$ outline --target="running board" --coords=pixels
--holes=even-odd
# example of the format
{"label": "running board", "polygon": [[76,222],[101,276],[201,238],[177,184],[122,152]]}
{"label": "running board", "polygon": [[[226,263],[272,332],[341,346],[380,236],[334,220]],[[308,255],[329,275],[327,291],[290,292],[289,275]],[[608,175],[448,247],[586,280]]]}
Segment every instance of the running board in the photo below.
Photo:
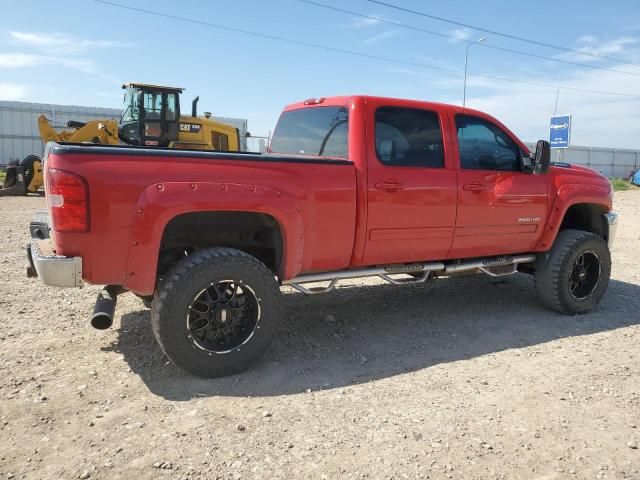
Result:
{"label": "running board", "polygon": [[[305,274],[283,282],[283,285],[287,285],[305,294],[314,294],[325,293],[333,290],[340,280],[370,277],[378,277],[394,285],[423,283],[427,281],[431,273],[451,274],[460,272],[477,270],[492,276],[502,276],[516,273],[519,264],[533,262],[536,257],[533,253],[523,255],[491,257],[469,262],[445,265],[441,262],[389,265],[382,267],[378,267],[329,272]],[[396,274],[422,274],[414,279],[396,279],[389,276]],[[307,288],[302,284],[325,282],[330,282],[328,286]]]}

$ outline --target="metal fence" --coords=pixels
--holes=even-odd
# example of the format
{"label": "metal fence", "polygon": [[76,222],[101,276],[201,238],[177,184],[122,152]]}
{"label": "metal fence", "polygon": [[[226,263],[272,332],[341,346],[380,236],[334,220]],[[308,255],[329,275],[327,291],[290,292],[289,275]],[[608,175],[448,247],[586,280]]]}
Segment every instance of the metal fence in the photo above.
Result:
{"label": "metal fence", "polygon": [[[0,101],[0,165],[6,165],[10,159],[22,159],[31,154],[42,156],[44,147],[38,130],[37,121],[38,116],[42,114],[46,116],[54,127],[65,127],[69,120],[84,122],[100,119],[121,119],[121,109],[33,103],[27,102]],[[247,149],[246,135],[247,131],[247,119],[220,117],[211,117],[212,120],[234,126],[239,129],[242,151]]]}
{"label": "metal fence", "polygon": [[[640,151],[625,149],[619,149],[596,147],[572,146],[566,149],[552,149],[551,156],[552,161],[570,163],[582,165],[596,170],[610,178],[623,178],[627,179],[632,173],[640,169]],[[532,151],[535,150],[535,144],[527,143],[527,145]]]}

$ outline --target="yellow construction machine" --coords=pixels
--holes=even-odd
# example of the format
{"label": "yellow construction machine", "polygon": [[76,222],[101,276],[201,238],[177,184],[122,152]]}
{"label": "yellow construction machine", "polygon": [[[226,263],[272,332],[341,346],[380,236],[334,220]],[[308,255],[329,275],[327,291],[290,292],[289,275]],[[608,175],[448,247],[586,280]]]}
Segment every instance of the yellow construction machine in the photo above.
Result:
{"label": "yellow construction machine", "polygon": [[199,97],[195,98],[192,104],[191,116],[182,116],[180,108],[180,95],[184,89],[136,83],[123,84],[125,90],[123,112],[119,127],[119,138],[122,142],[135,145],[188,149],[228,151],[239,151],[241,143],[238,129],[234,127],[197,116],[197,104]]}
{"label": "yellow construction machine", "polygon": [[[197,104],[199,97],[194,98],[190,117],[181,115],[180,104],[180,95],[184,89],[180,88],[137,83],[125,83],[122,116],[119,123],[113,119],[95,120],[85,123],[73,121],[68,122],[66,129],[56,130],[44,115],[38,116],[38,128],[44,144],[50,141],[70,143],[126,144],[134,146],[144,146],[185,149],[228,151],[239,151],[241,146],[240,134],[237,128],[211,120],[206,113],[205,118],[197,116]],[[9,164],[3,188],[0,191],[0,196],[19,195],[37,192],[43,184],[41,159],[34,155],[30,155],[17,164]]]}

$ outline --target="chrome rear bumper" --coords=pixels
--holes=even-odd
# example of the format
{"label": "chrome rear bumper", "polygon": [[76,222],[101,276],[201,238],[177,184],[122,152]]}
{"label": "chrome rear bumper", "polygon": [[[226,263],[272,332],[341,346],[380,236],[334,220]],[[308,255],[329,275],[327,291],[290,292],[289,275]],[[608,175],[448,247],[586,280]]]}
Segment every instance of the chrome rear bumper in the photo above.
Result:
{"label": "chrome rear bumper", "polygon": [[44,285],[60,287],[82,287],[84,283],[82,279],[82,257],[67,257],[55,254],[53,242],[49,237],[49,220],[47,212],[39,212],[34,215],[30,224],[31,244],[27,246],[27,257],[29,261],[27,272],[27,277],[38,277]]}
{"label": "chrome rear bumper", "polygon": [[28,255],[32,272],[39,277],[43,284],[50,286],[63,287],[82,287],[84,283],[82,279],[82,257],[68,257],[57,255],[53,252],[53,244],[51,239],[39,240],[33,239],[28,249]]}

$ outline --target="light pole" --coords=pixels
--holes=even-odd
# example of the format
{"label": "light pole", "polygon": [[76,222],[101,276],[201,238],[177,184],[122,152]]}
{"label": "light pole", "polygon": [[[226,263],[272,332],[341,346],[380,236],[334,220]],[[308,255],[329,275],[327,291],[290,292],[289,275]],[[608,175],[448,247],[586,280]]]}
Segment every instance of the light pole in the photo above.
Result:
{"label": "light pole", "polygon": [[464,77],[463,100],[463,109],[466,105],[466,94],[467,76],[468,54],[470,46],[480,43],[484,42],[486,39],[486,37],[482,37],[477,40],[473,42],[469,42],[466,48],[465,53],[465,62]]}

